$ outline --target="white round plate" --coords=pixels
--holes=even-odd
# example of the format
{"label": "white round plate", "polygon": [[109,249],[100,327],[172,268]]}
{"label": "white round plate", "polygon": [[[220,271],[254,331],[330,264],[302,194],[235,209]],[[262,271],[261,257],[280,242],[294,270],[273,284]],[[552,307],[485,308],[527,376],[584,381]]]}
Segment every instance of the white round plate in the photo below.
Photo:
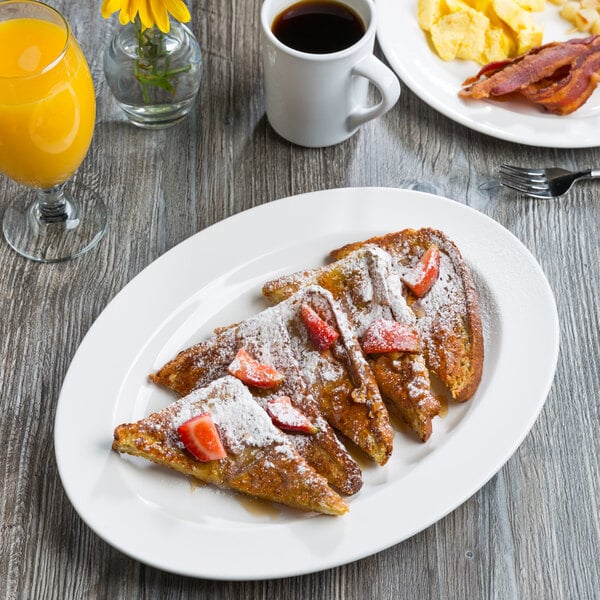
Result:
{"label": "white round plate", "polygon": [[[559,116],[546,113],[535,107],[511,101],[465,100],[458,97],[458,92],[466,79],[476,74],[481,66],[472,61],[456,60],[447,62],[440,59],[429,44],[426,35],[419,27],[417,13],[418,0],[376,0],[378,12],[378,41],[389,63],[403,81],[415,94],[432,107],[449,118],[472,129],[500,139],[539,147],[576,148],[594,147],[600,145],[600,91],[596,90],[590,99],[577,111],[568,116]],[[584,35],[572,33],[572,25],[558,15],[558,7],[548,2],[545,11],[536,16],[537,21],[544,24],[544,43],[563,40]]]}
{"label": "white round plate", "polygon": [[[465,501],[502,467],[530,430],[550,389],[558,354],[558,323],[554,298],[540,267],[522,244],[499,224],[469,207],[438,196],[400,189],[352,188],[309,193],[275,201],[236,215],[189,238],[148,266],[114,298],[91,327],[72,361],[61,391],[55,422],[55,449],[59,471],[66,493],[83,520],[103,539],[126,554],[155,567],[183,575],[230,580],[275,578],[313,572],[352,561],[389,547],[428,527]],[[171,394],[149,383],[146,377],[184,348],[206,336],[215,327],[234,323],[266,307],[260,288],[270,278],[325,262],[328,251],[346,243],[405,228],[424,226],[442,229],[457,243],[474,274],[480,295],[485,332],[486,356],[482,382],[475,396],[467,403],[451,405],[445,417],[435,419],[433,437],[423,445],[405,431],[396,432],[394,453],[385,468],[361,462],[365,481],[362,491],[348,499],[350,510],[344,517],[328,517],[281,509],[209,487],[192,486],[188,479],[171,470],[111,451],[112,433],[117,424],[139,419],[175,400]]]}

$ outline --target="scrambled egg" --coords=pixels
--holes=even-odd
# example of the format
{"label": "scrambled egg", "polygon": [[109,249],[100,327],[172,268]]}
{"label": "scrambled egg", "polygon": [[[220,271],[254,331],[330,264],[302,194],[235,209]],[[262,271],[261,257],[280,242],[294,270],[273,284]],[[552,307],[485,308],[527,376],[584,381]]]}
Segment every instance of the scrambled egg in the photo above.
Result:
{"label": "scrambled egg", "polygon": [[476,61],[481,64],[497,61],[521,54],[542,43],[543,31],[534,21],[532,12],[542,11],[545,7],[545,0],[418,0],[418,16],[420,28],[429,33],[433,46],[440,57],[447,61],[457,58]]}

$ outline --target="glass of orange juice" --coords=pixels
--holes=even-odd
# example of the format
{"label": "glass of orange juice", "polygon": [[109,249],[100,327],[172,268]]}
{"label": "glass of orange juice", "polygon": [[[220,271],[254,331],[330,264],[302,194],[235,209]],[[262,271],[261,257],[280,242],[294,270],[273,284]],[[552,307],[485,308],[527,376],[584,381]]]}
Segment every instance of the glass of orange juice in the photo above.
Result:
{"label": "glass of orange juice", "polygon": [[66,20],[58,11],[36,0],[0,0],[0,171],[13,180],[28,187],[25,193],[14,199],[6,209],[3,220],[3,232],[9,244],[22,255],[43,262],[54,262],[79,256],[94,246],[105,233],[107,217],[105,206],[97,194],[88,187],[68,183],[86,156],[93,136],[95,117],[95,94],[92,78],[85,58]]}

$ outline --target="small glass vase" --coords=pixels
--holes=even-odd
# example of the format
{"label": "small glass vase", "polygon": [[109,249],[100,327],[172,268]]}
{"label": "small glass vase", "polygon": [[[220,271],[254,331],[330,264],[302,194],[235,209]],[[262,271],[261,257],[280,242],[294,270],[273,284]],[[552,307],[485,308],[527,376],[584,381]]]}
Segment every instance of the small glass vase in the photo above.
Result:
{"label": "small glass vase", "polygon": [[143,29],[137,21],[120,27],[112,37],[104,53],[104,71],[107,82],[117,102],[132,123],[142,128],[157,129],[168,127],[180,122],[191,110],[201,82],[202,56],[198,42],[189,28],[177,21],[172,20],[169,33],[164,33],[156,27]]}

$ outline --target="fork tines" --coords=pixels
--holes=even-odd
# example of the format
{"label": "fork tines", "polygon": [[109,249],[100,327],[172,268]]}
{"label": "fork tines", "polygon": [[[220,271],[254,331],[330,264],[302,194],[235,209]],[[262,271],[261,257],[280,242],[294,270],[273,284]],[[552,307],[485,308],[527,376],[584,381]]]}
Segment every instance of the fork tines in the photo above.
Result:
{"label": "fork tines", "polygon": [[553,197],[549,187],[549,183],[544,169],[523,168],[511,165],[501,164],[498,168],[498,172],[500,183],[504,186],[515,190],[530,196],[544,198]]}
{"label": "fork tines", "polygon": [[498,167],[498,171],[501,176],[503,174],[509,176],[526,177],[528,181],[532,177],[540,177],[545,181],[545,169],[536,169],[520,167],[515,166],[506,164],[502,164]]}

